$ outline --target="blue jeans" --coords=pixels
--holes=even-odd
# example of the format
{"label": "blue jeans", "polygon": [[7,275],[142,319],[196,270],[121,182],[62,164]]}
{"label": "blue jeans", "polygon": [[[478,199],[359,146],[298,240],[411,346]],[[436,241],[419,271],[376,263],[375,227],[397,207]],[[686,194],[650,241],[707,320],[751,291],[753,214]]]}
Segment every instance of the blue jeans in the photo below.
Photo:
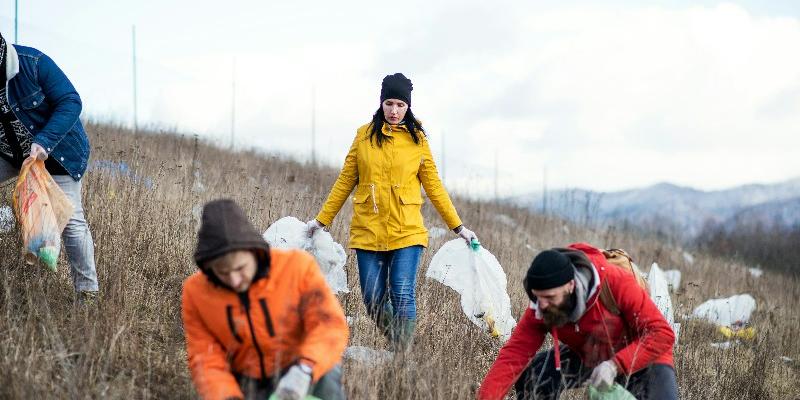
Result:
{"label": "blue jeans", "polygon": [[415,297],[416,273],[424,246],[416,245],[391,251],[372,251],[356,249],[360,283],[364,303],[370,316],[375,318],[379,312],[386,309],[388,299],[393,309],[393,318],[416,319],[416,306]]}
{"label": "blue jeans", "polygon": [[[84,215],[81,198],[82,186],[82,180],[76,182],[68,175],[53,176],[54,181],[64,192],[74,207],[74,213],[68,222],[62,234],[62,240],[71,268],[73,283],[76,292],[91,291],[98,291],[99,287],[96,274],[93,239]],[[5,160],[0,158],[0,183],[17,176],[19,172]]]}

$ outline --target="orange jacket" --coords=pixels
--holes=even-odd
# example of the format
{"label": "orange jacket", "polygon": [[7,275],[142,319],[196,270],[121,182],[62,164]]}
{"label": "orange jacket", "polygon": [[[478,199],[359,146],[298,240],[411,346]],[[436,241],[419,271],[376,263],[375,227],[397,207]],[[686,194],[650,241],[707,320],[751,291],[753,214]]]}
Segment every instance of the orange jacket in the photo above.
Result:
{"label": "orange jacket", "polygon": [[313,364],[313,378],[315,382],[340,361],[348,339],[349,332],[343,310],[327,284],[313,256],[301,250],[286,250],[270,249],[271,262],[266,277],[254,281],[246,293],[238,294],[231,290],[214,285],[200,270],[184,281],[182,301],[182,315],[186,337],[189,367],[199,395],[205,399],[222,399],[243,396],[234,374],[239,374],[258,379],[268,378],[301,359]]}

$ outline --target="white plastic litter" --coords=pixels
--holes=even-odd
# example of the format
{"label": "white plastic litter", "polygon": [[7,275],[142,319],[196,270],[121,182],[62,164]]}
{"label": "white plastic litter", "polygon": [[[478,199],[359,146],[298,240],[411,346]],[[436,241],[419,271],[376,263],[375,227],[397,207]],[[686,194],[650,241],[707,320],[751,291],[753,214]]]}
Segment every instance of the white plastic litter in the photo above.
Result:
{"label": "white plastic litter", "polygon": [[498,214],[494,216],[495,220],[503,224],[514,228],[518,226],[517,222],[511,217],[505,214]]}
{"label": "white plastic litter", "polygon": [[446,235],[448,232],[446,229],[438,227],[431,227],[428,232],[430,238],[435,239],[439,238]]}
{"label": "white plastic litter", "polygon": [[376,366],[390,362],[393,358],[393,353],[385,350],[377,350],[363,346],[350,346],[345,349],[343,358],[366,364],[370,366]]}
{"label": "white plastic litter", "polygon": [[735,342],[727,341],[725,342],[711,343],[711,346],[714,348],[723,350],[728,349],[734,344],[738,342],[739,341]]}
{"label": "white plastic litter", "polygon": [[263,235],[264,239],[272,246],[276,248],[299,248],[307,251],[315,257],[325,277],[328,284],[335,293],[348,293],[347,275],[344,269],[347,258],[346,252],[341,245],[335,242],[329,232],[321,229],[317,230],[312,238],[307,237],[306,224],[294,217],[284,217],[272,224]]}
{"label": "white plastic litter", "polygon": [[510,299],[506,289],[507,282],[505,273],[496,258],[487,250],[481,247],[477,251],[473,251],[463,239],[454,239],[446,243],[436,252],[426,273],[426,277],[433,279],[451,288],[460,294],[462,310],[474,324],[495,336],[501,337],[504,341],[509,338],[516,322],[511,315]]}
{"label": "white plastic litter", "polygon": [[0,207],[0,233],[8,233],[14,228],[15,224],[15,219],[12,208],[8,206]]}
{"label": "white plastic litter", "polygon": [[670,290],[674,292],[679,289],[681,281],[681,271],[677,270],[666,270],[668,271],[663,271],[665,279],[666,279]]}
{"label": "white plastic litter", "polygon": [[675,343],[677,346],[680,328],[680,324],[674,322],[674,310],[671,298],[669,292],[669,285],[664,273],[660,268],[657,263],[653,263],[647,278],[648,285],[650,290],[650,296],[669,324],[672,328],[676,338]]}
{"label": "white plastic litter", "polygon": [[763,270],[759,268],[748,268],[749,273],[754,277],[756,277],[757,278],[762,276],[763,274]]}
{"label": "white plastic litter", "polygon": [[748,294],[742,294],[726,298],[709,300],[703,303],[694,309],[692,313],[693,317],[705,319],[717,325],[731,327],[742,325],[748,322],[752,313],[756,307],[756,303],[754,298]]}
{"label": "white plastic litter", "polygon": [[689,265],[693,265],[695,261],[694,257],[691,253],[684,251],[683,254],[684,261]]}

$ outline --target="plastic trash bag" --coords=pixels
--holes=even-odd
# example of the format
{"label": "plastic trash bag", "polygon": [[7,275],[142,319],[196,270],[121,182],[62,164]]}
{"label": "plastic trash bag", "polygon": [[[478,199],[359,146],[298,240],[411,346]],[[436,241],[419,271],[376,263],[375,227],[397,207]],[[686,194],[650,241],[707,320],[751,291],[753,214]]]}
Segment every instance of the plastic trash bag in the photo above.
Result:
{"label": "plastic trash bag", "polygon": [[637,400],[634,396],[618,383],[605,390],[601,390],[590,384],[587,391],[589,400]]}
{"label": "plastic trash bag", "polygon": [[44,167],[43,161],[28,158],[23,162],[13,195],[13,208],[21,229],[24,248],[23,252],[26,263],[33,265],[37,260],[55,272],[61,245],[61,235],[74,211],[72,204]]}
{"label": "plastic trash bag", "polygon": [[741,294],[732,296],[728,298],[714,299],[709,300],[703,303],[694,309],[692,315],[697,318],[705,319],[719,326],[736,327],[742,326],[748,322],[752,313],[756,307],[756,303],[754,298],[748,294]]}
{"label": "plastic trash bag", "polygon": [[651,298],[667,321],[672,328],[676,338],[675,343],[677,346],[680,327],[680,323],[675,323],[674,318],[674,310],[670,294],[668,281],[664,273],[660,268],[657,263],[653,263],[647,278],[649,289],[649,293]]}
{"label": "plastic trash bag", "polygon": [[426,277],[433,279],[451,288],[460,294],[462,310],[475,325],[488,332],[494,337],[499,337],[506,341],[517,323],[511,315],[510,299],[506,289],[507,282],[505,273],[497,260],[488,250],[479,246],[474,250],[461,239],[454,239],[446,243],[436,252],[426,273]]}
{"label": "plastic trash bag", "polygon": [[328,284],[334,293],[348,293],[347,275],[344,269],[347,259],[347,255],[343,247],[334,241],[330,233],[322,229],[317,230],[312,238],[307,237],[306,223],[294,217],[284,217],[275,222],[264,232],[263,237],[274,248],[298,248],[309,252],[314,256],[322,271]]}

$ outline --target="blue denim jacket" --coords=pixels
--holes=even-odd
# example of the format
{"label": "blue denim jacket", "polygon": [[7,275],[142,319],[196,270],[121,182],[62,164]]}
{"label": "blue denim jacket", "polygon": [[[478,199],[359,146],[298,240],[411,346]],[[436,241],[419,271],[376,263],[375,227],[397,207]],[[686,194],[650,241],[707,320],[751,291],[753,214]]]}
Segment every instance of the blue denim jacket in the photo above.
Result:
{"label": "blue denim jacket", "polygon": [[34,142],[42,146],[55,161],[62,165],[72,178],[76,181],[80,180],[86,171],[90,152],[88,139],[79,117],[82,109],[82,103],[78,93],[66,76],[51,58],[34,48],[14,45],[19,59],[19,72],[8,83],[8,96],[9,104],[17,117],[29,130],[34,136]]}

